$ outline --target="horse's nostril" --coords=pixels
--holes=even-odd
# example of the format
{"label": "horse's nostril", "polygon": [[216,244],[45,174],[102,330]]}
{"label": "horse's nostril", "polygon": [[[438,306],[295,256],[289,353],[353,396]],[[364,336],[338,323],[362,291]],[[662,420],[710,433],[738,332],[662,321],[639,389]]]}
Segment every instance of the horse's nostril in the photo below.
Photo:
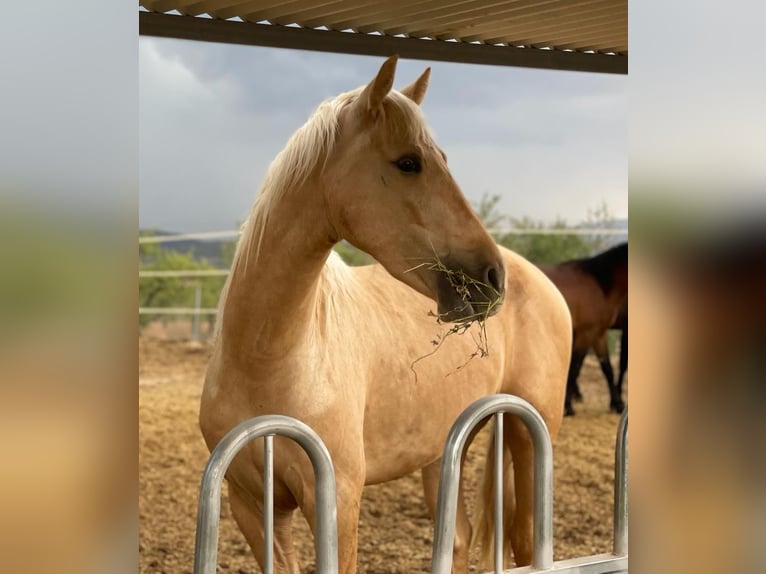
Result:
{"label": "horse's nostril", "polygon": [[489,266],[485,271],[484,276],[484,280],[486,284],[490,286],[499,293],[502,293],[503,283],[503,271],[494,266]]}

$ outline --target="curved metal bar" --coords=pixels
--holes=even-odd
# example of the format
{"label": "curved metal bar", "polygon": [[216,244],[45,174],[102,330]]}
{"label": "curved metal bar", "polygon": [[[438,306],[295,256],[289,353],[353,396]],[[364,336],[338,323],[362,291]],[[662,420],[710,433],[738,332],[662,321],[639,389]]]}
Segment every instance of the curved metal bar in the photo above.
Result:
{"label": "curved metal bar", "polygon": [[434,536],[432,574],[450,574],[451,570],[461,469],[460,462],[468,438],[476,425],[492,414],[502,412],[518,416],[529,430],[533,443],[535,454],[534,549],[532,566],[538,569],[548,569],[553,566],[552,523],[553,481],[553,458],[551,441],[546,424],[538,412],[526,401],[516,396],[497,394],[479,399],[466,408],[454,424],[448,436],[442,459],[436,523]]}
{"label": "curved metal bar", "polygon": [[263,471],[264,475],[263,506],[264,532],[264,563],[263,574],[273,574],[274,568],[274,467],[273,434],[268,434],[264,436],[264,464]]}
{"label": "curved metal bar", "polygon": [[615,454],[615,477],[614,500],[614,542],[613,553],[618,556],[626,556],[628,552],[628,465],[627,459],[628,455],[627,445],[628,439],[628,410],[626,409],[622,415],[618,427]]}
{"label": "curved metal bar", "polygon": [[306,451],[314,468],[316,501],[316,556],[317,572],[321,574],[338,574],[338,554],[336,488],[333,464],[329,452],[319,436],[308,426],[294,418],[278,415],[268,415],[254,418],[239,424],[228,433],[213,450],[203,475],[199,503],[195,551],[194,574],[216,574],[218,533],[221,501],[221,488],[227,468],[241,448],[254,439],[268,435],[280,435],[291,439],[296,442]]}
{"label": "curved metal bar", "polygon": [[494,446],[495,450],[494,485],[495,492],[494,507],[495,533],[495,574],[502,574],[503,570],[504,543],[503,536],[503,513],[504,507],[503,494],[504,478],[503,459],[504,443],[503,418],[504,414],[500,412],[493,415],[495,420],[494,438],[495,442]]}

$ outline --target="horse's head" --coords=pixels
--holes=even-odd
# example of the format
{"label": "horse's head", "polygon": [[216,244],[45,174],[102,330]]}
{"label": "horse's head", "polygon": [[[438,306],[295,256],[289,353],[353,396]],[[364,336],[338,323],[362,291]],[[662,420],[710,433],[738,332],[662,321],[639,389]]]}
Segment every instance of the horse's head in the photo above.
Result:
{"label": "horse's head", "polygon": [[387,60],[371,83],[355,91],[340,114],[338,136],[325,165],[327,203],[332,223],[339,237],[372,255],[395,277],[437,302],[440,319],[448,321],[465,321],[490,316],[499,309],[505,286],[503,263],[498,248],[463,195],[448,168],[445,154],[432,139],[419,107],[427,88],[430,69],[426,70],[414,83],[398,92],[392,89],[397,59],[393,57]]}

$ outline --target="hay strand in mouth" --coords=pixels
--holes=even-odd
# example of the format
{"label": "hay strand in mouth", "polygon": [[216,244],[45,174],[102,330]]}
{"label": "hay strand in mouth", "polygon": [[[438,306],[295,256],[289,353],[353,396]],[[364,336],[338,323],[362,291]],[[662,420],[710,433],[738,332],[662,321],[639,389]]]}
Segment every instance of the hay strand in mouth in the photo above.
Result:
{"label": "hay strand in mouth", "polygon": [[[453,335],[461,335],[467,332],[475,322],[479,327],[478,338],[472,335],[476,348],[466,361],[458,367],[454,372],[461,370],[466,366],[476,357],[485,358],[489,353],[488,341],[485,321],[502,301],[500,294],[494,287],[471,277],[461,270],[450,270],[435,253],[434,260],[420,264],[405,271],[407,273],[422,268],[444,274],[450,286],[455,289],[465,306],[442,314],[429,312],[429,316],[435,317],[439,325],[444,324],[446,314],[464,310],[469,305],[475,312],[456,321],[454,325],[445,332],[439,334],[431,342],[434,347],[430,352],[414,360],[410,367],[415,375],[417,383],[417,373],[414,367],[417,363],[435,354],[442,346],[447,338]],[[476,301],[471,299],[471,287],[486,298],[486,301]]]}

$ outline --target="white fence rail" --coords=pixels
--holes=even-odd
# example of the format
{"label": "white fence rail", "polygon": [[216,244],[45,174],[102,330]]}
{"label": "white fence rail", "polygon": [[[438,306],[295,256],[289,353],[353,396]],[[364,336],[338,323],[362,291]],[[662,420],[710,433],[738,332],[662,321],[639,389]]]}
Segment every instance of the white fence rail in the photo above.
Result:
{"label": "white fence rail", "polygon": [[241,232],[236,230],[230,230],[228,231],[198,232],[200,233],[151,236],[145,236],[139,237],[139,244],[163,243],[193,240],[233,239],[237,239]]}
{"label": "white fence rail", "polygon": [[[540,228],[489,228],[490,233],[500,235],[536,235],[587,236],[591,235],[628,236],[628,230],[623,228],[564,228],[560,229]],[[194,240],[237,239],[242,232],[236,230],[219,231],[169,235],[149,236],[139,237],[139,244],[165,243]]]}
{"label": "white fence rail", "polygon": [[221,276],[226,276],[230,273],[228,269],[210,269],[208,270],[149,270],[139,271],[139,278],[161,277],[162,278],[200,277]]}
{"label": "white fence rail", "polygon": [[[568,228],[564,229],[534,228],[521,229],[517,228],[491,228],[490,232],[497,235],[543,235],[566,236],[593,236],[600,235],[605,236],[628,237],[628,228]],[[241,232],[236,230],[139,237],[139,245],[168,243],[184,241],[237,240]],[[229,269],[206,269],[202,270],[139,270],[139,279],[152,278],[189,278],[222,277],[228,276]],[[199,317],[201,315],[215,315],[218,310],[209,308],[157,307],[144,307],[139,309],[139,315],[179,315]]]}
{"label": "white fence rail", "polygon": [[142,315],[215,315],[219,311],[215,308],[205,308],[183,307],[174,308],[160,307],[139,307],[139,314]]}

